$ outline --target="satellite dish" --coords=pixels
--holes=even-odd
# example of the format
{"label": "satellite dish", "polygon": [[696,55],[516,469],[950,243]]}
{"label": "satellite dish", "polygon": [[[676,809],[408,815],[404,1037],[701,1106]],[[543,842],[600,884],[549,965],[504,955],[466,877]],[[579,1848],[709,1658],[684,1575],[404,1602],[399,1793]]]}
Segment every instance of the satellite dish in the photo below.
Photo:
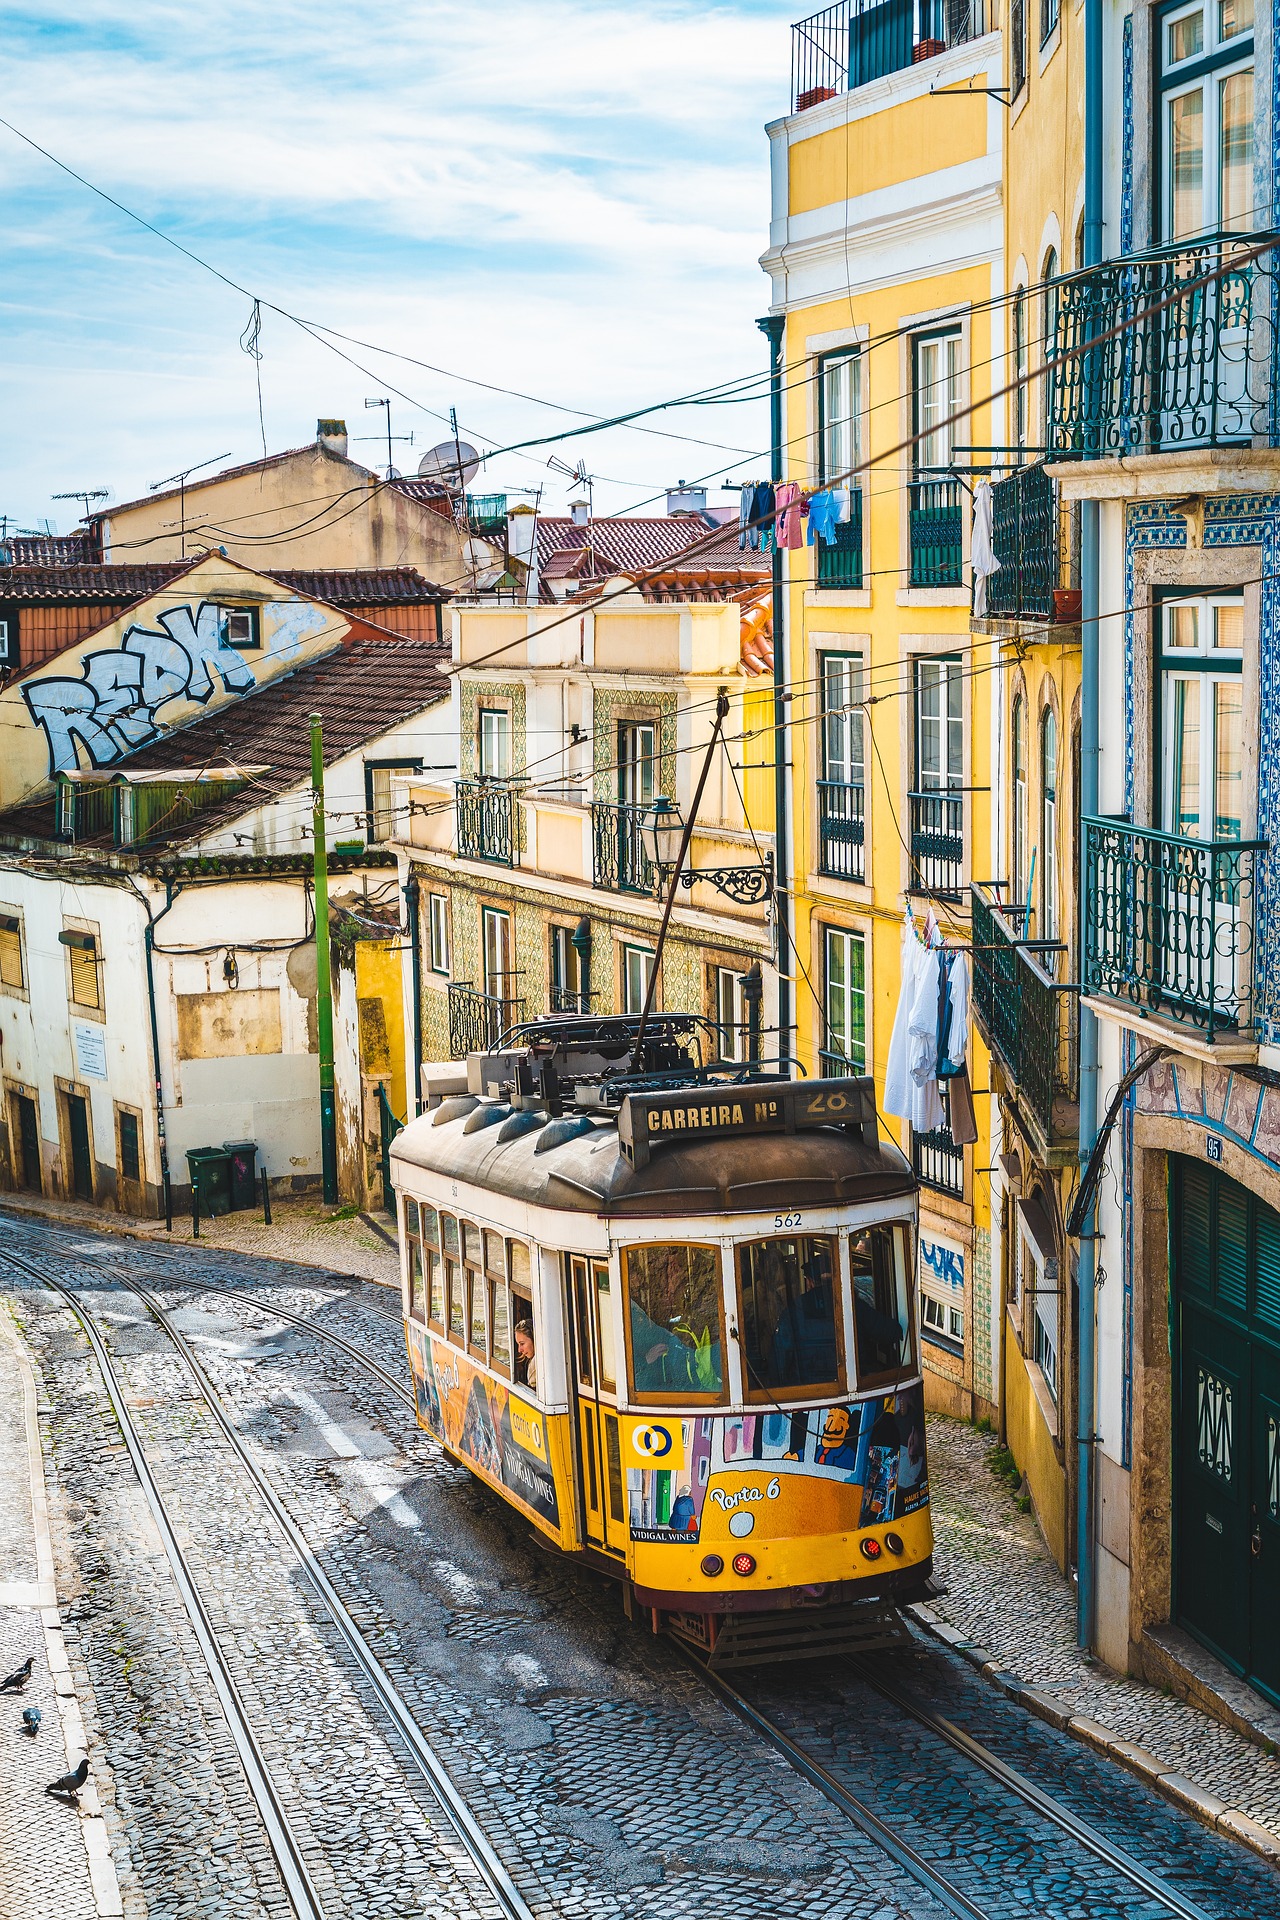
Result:
{"label": "satellite dish", "polygon": [[460,492],[474,479],[480,468],[481,456],[475,448],[467,443],[450,440],[438,445],[425,454],[419,463],[418,472],[420,478],[441,483],[452,493]]}
{"label": "satellite dish", "polygon": [[390,466],[387,471],[387,476],[388,480],[397,480],[402,478],[401,471],[393,466]]}

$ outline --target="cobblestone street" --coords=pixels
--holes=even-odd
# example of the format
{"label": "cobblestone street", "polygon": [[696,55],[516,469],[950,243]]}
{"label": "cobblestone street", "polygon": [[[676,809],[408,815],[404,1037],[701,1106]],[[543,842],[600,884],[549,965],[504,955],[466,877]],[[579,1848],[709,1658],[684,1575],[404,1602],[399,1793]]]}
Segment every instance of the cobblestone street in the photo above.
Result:
{"label": "cobblestone street", "polygon": [[[189,1367],[132,1287],[153,1289],[198,1360],[255,1466],[319,1562],[371,1654],[511,1876],[522,1910],[541,1915],[718,1916],[928,1920],[950,1910],[714,1694],[673,1648],[625,1619],[611,1584],[538,1551],[517,1516],[442,1454],[391,1387],[318,1331],[337,1335],[402,1379],[403,1332],[384,1288],[204,1247],[198,1273],[213,1290],[191,1295],[191,1254],[134,1240],[10,1221],[5,1296],[37,1365],[56,1577],[74,1685],[127,1916],[266,1916],[292,1911],[279,1860],[83,1329],[38,1274],[64,1281],[103,1331],[129,1410],[324,1915],[489,1915],[496,1902],[371,1682],[232,1451]],[[953,1651],[923,1635],[876,1666],[825,1664],[772,1671],[743,1682],[749,1706],[822,1766],[834,1791],[873,1811],[986,1916],[1147,1920],[1171,1911],[1242,1920],[1280,1913],[1280,1881],[1256,1854],[1213,1832],[1075,1739],[1007,1700]],[[1014,1614],[1010,1655],[1047,1581],[1029,1523],[986,1469],[982,1437],[943,1427],[934,1468],[950,1617],[976,1634],[998,1589]],[[1143,1892],[876,1692],[877,1677],[1035,1782],[1072,1819],[1147,1862],[1189,1907]],[[4,1839],[2,1920],[43,1920],[44,1909],[13,1883],[9,1838]],[[96,1912],[78,1834],[79,1864],[65,1882],[57,1920]],[[51,1826],[40,1795],[47,1832],[23,1843],[41,1860],[76,1831],[75,1814]],[[1254,1752],[1254,1806],[1266,1807],[1272,1765]],[[8,1785],[14,1805],[31,1807],[35,1783],[24,1776]],[[271,1307],[312,1319],[316,1332],[273,1316]]]}

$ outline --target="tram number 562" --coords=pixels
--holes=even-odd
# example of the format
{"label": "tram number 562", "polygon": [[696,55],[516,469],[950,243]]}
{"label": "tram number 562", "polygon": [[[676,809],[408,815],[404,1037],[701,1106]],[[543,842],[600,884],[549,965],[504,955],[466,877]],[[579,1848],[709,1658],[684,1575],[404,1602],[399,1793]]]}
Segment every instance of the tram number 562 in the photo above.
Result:
{"label": "tram number 562", "polygon": [[798,1212],[789,1212],[784,1214],[776,1214],[774,1221],[775,1230],[797,1229],[801,1224],[802,1215]]}

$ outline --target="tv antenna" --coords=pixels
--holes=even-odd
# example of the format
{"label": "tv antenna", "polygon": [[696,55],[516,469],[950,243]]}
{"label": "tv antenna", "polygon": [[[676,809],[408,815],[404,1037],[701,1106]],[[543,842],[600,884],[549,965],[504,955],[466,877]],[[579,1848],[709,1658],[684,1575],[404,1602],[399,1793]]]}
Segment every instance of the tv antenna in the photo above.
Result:
{"label": "tv antenna", "polygon": [[232,452],[228,451],[205,460],[151,485],[148,490],[153,493],[163,490],[177,482],[180,490],[180,539],[181,557],[185,559],[185,484],[190,475],[218,462],[231,457]]}
{"label": "tv antenna", "polygon": [[51,498],[55,500],[75,499],[81,501],[84,509],[82,518],[87,520],[90,513],[90,503],[96,501],[108,502],[111,496],[111,489],[110,488],[74,489],[53,494]]}

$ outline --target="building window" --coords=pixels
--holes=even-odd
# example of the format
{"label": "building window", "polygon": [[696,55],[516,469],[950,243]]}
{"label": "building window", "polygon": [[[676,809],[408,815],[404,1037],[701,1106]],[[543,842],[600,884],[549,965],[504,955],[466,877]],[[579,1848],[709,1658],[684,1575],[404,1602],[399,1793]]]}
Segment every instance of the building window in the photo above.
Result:
{"label": "building window", "polygon": [[1253,0],[1200,0],[1165,16],[1161,24],[1161,139],[1165,237],[1175,241],[1213,230],[1245,231],[1253,224],[1254,104]]}
{"label": "building window", "polygon": [[1163,732],[1162,821],[1165,831],[1186,837],[1232,841],[1241,839],[1243,824],[1243,713],[1242,709],[1243,599],[1226,596],[1167,601],[1161,609],[1162,636],[1160,722]]}
{"label": "building window", "polygon": [[428,893],[429,964],[431,971],[446,976],[450,970],[449,917],[448,896],[437,893]]}
{"label": "building window", "polygon": [[140,1117],[130,1109],[118,1108],[117,1112],[118,1126],[118,1167],[121,1180],[136,1183],[141,1181]]}
{"label": "building window", "polygon": [[656,796],[657,726],[651,721],[625,721],[618,725],[618,759],[617,772],[619,805],[637,808],[649,808]]}
{"label": "building window", "polygon": [[[1042,269],[1041,362],[1047,367],[1054,357],[1058,316],[1059,290],[1057,286],[1058,260],[1056,249],[1050,247],[1046,253]],[[1049,412],[1051,397],[1051,383],[1047,376],[1041,382],[1042,389],[1039,431],[1041,446],[1047,445],[1049,438]]]}
{"label": "building window", "polygon": [[1059,22],[1059,0],[1041,0],[1040,23],[1040,43],[1043,48]]}
{"label": "building window", "polygon": [[819,402],[820,408],[820,478],[825,483],[849,485],[859,461],[861,394],[861,357],[857,348],[824,356],[820,362]]}
{"label": "building window", "polygon": [[221,606],[219,610],[219,626],[222,643],[228,647],[238,650],[256,650],[261,646],[259,612],[256,607]]}
{"label": "building window", "polygon": [[715,1013],[720,1059],[731,1062],[743,1062],[748,1058],[746,1004],[741,975],[736,968],[715,967],[713,979]]}
{"label": "building window", "polygon": [[1023,1348],[1029,1351],[1042,1375],[1055,1410],[1059,1401],[1059,1343],[1060,1265],[1049,1219],[1037,1198],[1017,1202],[1018,1223],[1015,1256],[1018,1273],[1018,1292],[1022,1305]]}
{"label": "building window", "polygon": [[830,783],[862,787],[864,783],[864,710],[863,664],[861,655],[823,654],[820,658],[823,722],[822,742],[824,779]]}
{"label": "building window", "polygon": [[1041,914],[1040,937],[1047,940],[1057,940],[1059,925],[1057,803],[1057,733],[1056,716],[1051,708],[1045,708],[1041,725]]}
{"label": "building window", "polygon": [[514,972],[512,962],[511,917],[507,911],[485,907],[481,911],[482,946],[485,996],[506,1004],[513,996]]}
{"label": "building window", "polygon": [[1010,99],[1015,99],[1026,82],[1027,68],[1026,0],[1010,0],[1009,27]]}
{"label": "building window", "polygon": [[624,943],[621,953],[622,1013],[637,1016],[643,1012],[654,963],[654,952],[650,948]]}
{"label": "building window", "polygon": [[0,664],[13,665],[17,663],[17,624],[15,619],[11,617],[0,618]]}
{"label": "building window", "polygon": [[961,336],[958,330],[918,336],[914,339],[914,401],[916,444],[913,460],[918,471],[947,473],[953,464],[954,416],[960,408],[960,368]]}
{"label": "building window", "polygon": [[926,1340],[958,1355],[964,1352],[964,1256],[961,1250],[927,1239],[922,1235],[920,1239],[920,1282],[922,1331]]}
{"label": "building window", "polygon": [[963,785],[963,663],[957,658],[917,658],[914,664],[916,723],[916,770],[918,791],[929,792],[941,789],[960,789]]}
{"label": "building window", "polygon": [[550,994],[551,1012],[570,1013],[589,1012],[589,987],[582,955],[573,940],[574,930],[564,925],[553,925],[551,929],[550,964]]}
{"label": "building window", "polygon": [[22,993],[26,990],[21,917],[11,912],[0,910],[0,988]]}
{"label": "building window", "polygon": [[504,708],[480,708],[478,721],[479,773],[483,779],[508,780],[511,774],[511,714]]}
{"label": "building window", "polygon": [[863,934],[829,926],[823,930],[824,974],[824,1037],[822,1070],[831,1075],[861,1074],[866,1071],[865,941]]}
{"label": "building window", "polygon": [[1013,701],[1011,734],[1012,786],[1012,884],[1014,905],[1024,905],[1028,881],[1027,869],[1029,826],[1027,773],[1026,699],[1019,693]]}
{"label": "building window", "polygon": [[1025,289],[1019,288],[1014,295],[1012,319],[1014,372],[1016,383],[1013,398],[1015,444],[1021,453],[1027,445],[1029,355],[1027,333],[1027,306]]}
{"label": "building window", "polygon": [[421,771],[421,761],[365,762],[366,821],[367,837],[370,844],[378,844],[395,837],[396,811],[393,805],[392,780],[397,773],[406,774]]}
{"label": "building window", "polygon": [[101,975],[97,939],[94,933],[76,929],[63,929],[58,938],[66,950],[68,958],[68,991],[71,1002],[80,1009],[102,1012]]}

